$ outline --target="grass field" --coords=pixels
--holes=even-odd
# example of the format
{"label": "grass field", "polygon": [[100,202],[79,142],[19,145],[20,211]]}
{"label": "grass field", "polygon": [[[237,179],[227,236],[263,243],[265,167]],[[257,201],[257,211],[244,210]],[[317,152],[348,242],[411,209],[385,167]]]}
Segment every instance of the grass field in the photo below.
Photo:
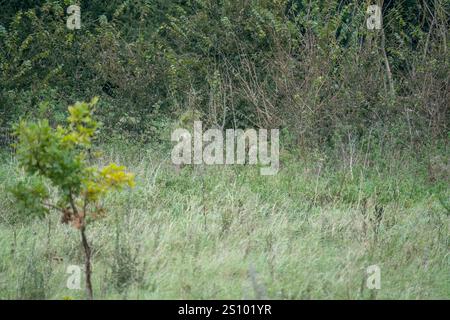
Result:
{"label": "grass field", "polygon": [[[370,153],[355,149],[330,153],[281,153],[281,168],[277,176],[261,176],[256,166],[208,166],[186,167],[179,173],[172,168],[168,151],[162,148],[116,143],[102,147],[104,154],[100,161],[114,161],[128,166],[136,174],[137,188],[107,197],[108,216],[89,226],[87,232],[93,248],[93,271],[94,297],[98,299],[261,299],[450,299],[449,212],[443,206],[449,197],[447,156],[445,151],[436,152],[434,157],[401,152],[394,149]],[[0,165],[0,299],[81,299],[85,298],[85,290],[71,290],[66,287],[68,265],[84,265],[78,231],[60,223],[57,212],[42,220],[19,219],[12,198],[7,192],[7,187],[21,176],[12,155],[3,153]],[[366,286],[367,266],[378,265],[381,271],[381,290],[369,290]]]}

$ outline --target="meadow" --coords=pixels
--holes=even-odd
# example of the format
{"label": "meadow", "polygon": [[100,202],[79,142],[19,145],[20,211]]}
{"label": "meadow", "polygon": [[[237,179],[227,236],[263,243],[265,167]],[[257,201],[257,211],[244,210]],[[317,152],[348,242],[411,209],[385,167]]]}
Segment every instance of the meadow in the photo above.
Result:
{"label": "meadow", "polygon": [[[187,166],[180,171],[174,170],[170,160],[170,144],[130,144],[123,139],[99,145],[102,155],[97,161],[101,164],[111,161],[125,165],[136,174],[136,188],[109,195],[104,201],[109,215],[89,225],[87,232],[93,251],[93,275],[94,297],[100,299],[450,299],[448,151],[445,147],[422,148],[420,153],[380,144],[345,144],[330,151],[290,151],[282,147],[280,172],[273,176],[261,176],[257,166]],[[60,224],[60,216],[55,212],[42,219],[22,219],[7,188],[24,174],[19,170],[13,152],[2,151],[0,165],[0,299],[85,299],[85,291],[67,289],[67,268],[71,265],[83,266],[83,255],[78,233],[71,227]],[[381,288],[373,291],[366,286],[367,267],[377,265],[381,272]]]}

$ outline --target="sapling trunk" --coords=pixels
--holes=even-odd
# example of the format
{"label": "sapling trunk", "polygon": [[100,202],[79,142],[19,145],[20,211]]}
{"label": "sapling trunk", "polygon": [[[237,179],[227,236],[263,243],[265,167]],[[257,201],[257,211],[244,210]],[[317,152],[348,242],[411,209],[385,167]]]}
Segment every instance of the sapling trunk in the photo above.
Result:
{"label": "sapling trunk", "polygon": [[91,249],[87,240],[85,232],[85,226],[83,226],[80,230],[81,233],[82,243],[84,249],[85,255],[85,263],[86,281],[86,285],[87,299],[89,300],[93,300],[93,292],[91,280],[91,275],[92,271],[91,266]]}

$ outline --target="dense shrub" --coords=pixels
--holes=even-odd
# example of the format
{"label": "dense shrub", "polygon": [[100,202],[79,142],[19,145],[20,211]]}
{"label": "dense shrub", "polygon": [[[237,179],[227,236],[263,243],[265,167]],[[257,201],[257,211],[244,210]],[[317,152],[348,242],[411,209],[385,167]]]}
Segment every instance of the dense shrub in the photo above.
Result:
{"label": "dense shrub", "polygon": [[62,106],[100,94],[103,102],[97,112],[104,124],[104,137],[116,131],[155,140],[158,136],[163,119],[177,117],[186,110],[196,109],[202,112],[205,122],[222,127],[285,127],[298,145],[309,145],[332,142],[334,136],[351,133],[361,137],[381,127],[385,130],[397,130],[399,139],[408,144],[421,144],[433,138],[446,137],[449,119],[448,50],[447,46],[449,1],[408,0],[401,3],[386,1],[383,7],[384,31],[368,31],[366,27],[366,1],[323,1],[288,0],[268,1],[147,0],[125,1],[80,1],[82,13],[82,30],[69,31],[65,26],[67,0],[52,1],[26,1],[3,4],[0,16],[0,127],[7,128],[21,116],[35,116],[39,104],[46,101],[51,106],[47,115],[54,122],[60,121]]}

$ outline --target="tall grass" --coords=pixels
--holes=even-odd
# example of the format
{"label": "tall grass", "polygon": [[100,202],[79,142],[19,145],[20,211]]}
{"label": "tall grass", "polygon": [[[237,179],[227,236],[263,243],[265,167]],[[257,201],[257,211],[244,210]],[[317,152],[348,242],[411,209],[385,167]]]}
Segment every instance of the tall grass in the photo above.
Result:
{"label": "tall grass", "polygon": [[[93,243],[93,280],[95,297],[99,299],[125,298],[142,299],[238,299],[245,298],[294,299],[383,299],[450,298],[449,235],[449,215],[438,199],[448,199],[448,166],[430,170],[429,157],[399,152],[382,153],[370,152],[357,146],[349,152],[348,145],[342,147],[343,152],[282,153],[282,167],[277,176],[260,176],[258,167],[248,166],[186,167],[180,173],[173,170],[164,148],[133,146],[117,143],[101,147],[105,155],[99,161],[115,161],[126,164],[137,176],[137,188],[108,198],[109,216],[91,226],[90,232]],[[82,254],[77,233],[65,226],[58,226],[59,218],[55,213],[47,220],[30,221],[16,218],[14,204],[5,189],[19,176],[13,156],[3,155],[0,167],[0,299],[84,299],[84,290],[68,290],[66,285],[68,265],[82,265]],[[381,269],[381,290],[369,290],[366,286],[366,268],[377,264]],[[432,174],[442,178],[429,179]]]}

